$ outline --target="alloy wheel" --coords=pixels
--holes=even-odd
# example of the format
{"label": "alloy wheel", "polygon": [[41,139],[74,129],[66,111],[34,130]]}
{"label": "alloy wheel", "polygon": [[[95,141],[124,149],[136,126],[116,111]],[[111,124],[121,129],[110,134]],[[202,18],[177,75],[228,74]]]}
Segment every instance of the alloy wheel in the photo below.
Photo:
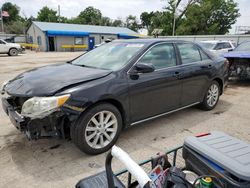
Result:
{"label": "alloy wheel", "polygon": [[207,104],[211,107],[215,106],[218,100],[219,96],[219,89],[217,85],[216,84],[212,84],[209,89],[207,95]]}
{"label": "alloy wheel", "polygon": [[88,145],[93,148],[96,149],[104,148],[106,146],[114,139],[117,133],[118,127],[118,121],[116,117],[112,112],[108,111],[103,111],[96,113],[90,120],[87,125],[85,131],[85,139]]}

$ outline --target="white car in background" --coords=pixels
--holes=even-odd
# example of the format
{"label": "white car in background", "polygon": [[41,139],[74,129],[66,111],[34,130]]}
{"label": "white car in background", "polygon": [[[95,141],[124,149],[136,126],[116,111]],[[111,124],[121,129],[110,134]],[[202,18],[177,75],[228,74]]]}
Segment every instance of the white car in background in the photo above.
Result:
{"label": "white car in background", "polygon": [[226,53],[235,49],[236,45],[234,42],[230,41],[223,41],[215,40],[211,40],[209,41],[202,41],[198,42],[199,45],[204,48],[209,50],[210,51],[218,55],[222,55],[222,54]]}
{"label": "white car in background", "polygon": [[5,41],[2,39],[0,39],[0,54],[8,54],[10,56],[16,56],[20,53],[18,52],[22,52],[22,48],[20,44],[13,43],[9,43]]}

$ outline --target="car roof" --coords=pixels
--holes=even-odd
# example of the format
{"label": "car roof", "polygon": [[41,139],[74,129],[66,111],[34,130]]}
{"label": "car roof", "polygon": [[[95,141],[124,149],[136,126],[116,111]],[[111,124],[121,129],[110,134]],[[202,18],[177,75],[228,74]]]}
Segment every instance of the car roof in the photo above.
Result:
{"label": "car roof", "polygon": [[146,43],[151,44],[149,43],[165,42],[174,43],[179,42],[190,43],[194,43],[190,41],[180,40],[173,40],[169,39],[157,38],[141,38],[139,39],[120,39],[114,40],[114,42],[118,42],[133,43]]}
{"label": "car roof", "polygon": [[215,44],[221,42],[231,42],[233,41],[221,40],[207,40],[205,41],[199,41],[202,43],[211,43]]}

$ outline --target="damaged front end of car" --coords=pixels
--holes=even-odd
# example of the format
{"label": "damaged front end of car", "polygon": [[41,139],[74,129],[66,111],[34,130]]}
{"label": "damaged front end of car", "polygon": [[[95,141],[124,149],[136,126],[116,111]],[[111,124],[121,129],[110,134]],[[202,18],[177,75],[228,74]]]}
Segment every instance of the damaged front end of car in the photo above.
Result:
{"label": "damaged front end of car", "polygon": [[250,58],[228,58],[230,64],[229,71],[229,76],[232,77],[237,77],[241,79],[250,79]]}
{"label": "damaged front end of car", "polygon": [[73,110],[69,108],[71,105],[66,105],[66,101],[68,100],[70,96],[69,94],[57,96],[47,97],[26,97],[14,96],[8,95],[6,91],[2,90],[2,105],[4,110],[9,117],[13,125],[20,131],[26,135],[29,140],[36,140],[44,138],[69,138],[69,130],[72,123],[77,117],[82,110],[81,108]]}

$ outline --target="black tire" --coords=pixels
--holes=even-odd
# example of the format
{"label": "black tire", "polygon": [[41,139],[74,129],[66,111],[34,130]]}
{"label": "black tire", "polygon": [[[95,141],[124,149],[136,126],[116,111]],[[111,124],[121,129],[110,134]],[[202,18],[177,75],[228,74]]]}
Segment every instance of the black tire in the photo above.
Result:
{"label": "black tire", "polygon": [[[204,97],[203,101],[200,105],[201,109],[207,111],[211,110],[215,108],[218,102],[220,97],[221,89],[219,83],[216,81],[212,81],[208,87],[208,88]],[[218,89],[217,94],[218,92],[217,98],[218,99],[214,100],[213,105],[211,105],[212,101],[209,105],[208,97],[209,99],[209,94],[211,87],[216,87]]]}
{"label": "black tire", "polygon": [[[92,155],[96,155],[107,151],[114,145],[117,140],[122,129],[122,117],[119,111],[116,107],[111,104],[107,103],[101,103],[99,104],[94,106],[81,115],[78,119],[75,124],[71,126],[71,138],[74,143],[79,149],[85,153]],[[106,138],[106,145],[100,148],[95,148],[89,145],[91,144],[87,140],[85,135],[90,132],[86,132],[86,128],[91,124],[93,127],[90,128],[97,128],[97,126],[92,123],[91,118],[95,117],[96,119],[97,115],[98,114],[102,112],[107,113],[111,112],[113,120],[115,120],[115,128],[116,132],[113,134],[112,132],[112,141],[108,141],[107,137],[104,135],[107,133],[106,129],[104,128],[105,126],[103,124],[103,128],[99,128],[101,129],[105,129],[105,130],[99,130],[97,131],[98,133],[95,131],[92,132],[99,135],[99,140],[97,139],[100,146],[101,144],[100,134],[102,136],[102,140]],[[100,122],[100,118],[99,120],[98,124]],[[93,139],[97,137],[95,135],[95,137]]]}
{"label": "black tire", "polygon": [[11,48],[9,51],[8,55],[11,56],[17,56],[18,54],[18,50],[14,48]]}

